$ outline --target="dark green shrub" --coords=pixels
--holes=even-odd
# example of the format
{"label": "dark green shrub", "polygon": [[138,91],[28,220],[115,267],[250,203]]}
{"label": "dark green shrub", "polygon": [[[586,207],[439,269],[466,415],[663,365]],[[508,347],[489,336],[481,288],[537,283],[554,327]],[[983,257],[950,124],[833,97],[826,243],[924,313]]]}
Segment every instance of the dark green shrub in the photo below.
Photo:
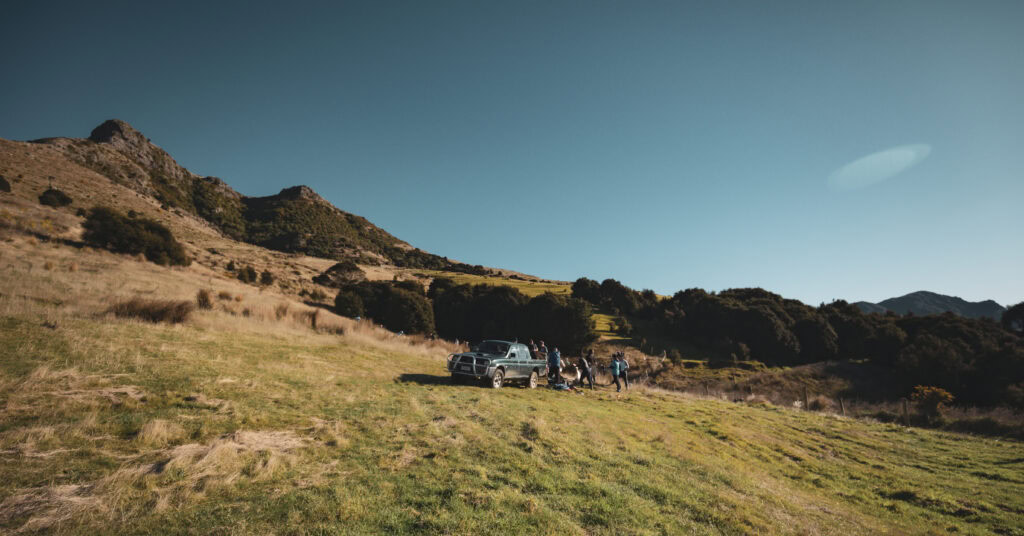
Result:
{"label": "dark green shrub", "polygon": [[268,270],[264,270],[260,275],[260,284],[265,285],[271,285],[275,281],[273,273]]}
{"label": "dark green shrub", "polygon": [[338,288],[355,283],[366,280],[366,275],[353,260],[344,260],[332,266],[322,273],[313,277],[313,282],[328,287]]}
{"label": "dark green shrub", "polygon": [[365,307],[361,297],[356,292],[349,290],[341,290],[335,298],[335,312],[340,315],[351,318],[357,318],[365,315]]}
{"label": "dark green shrub", "polygon": [[84,229],[83,239],[87,244],[115,252],[136,255],[141,253],[152,262],[163,265],[176,265],[187,266],[192,262],[185,254],[183,246],[175,240],[170,230],[158,222],[142,217],[128,217],[115,210],[105,207],[96,207],[90,210],[83,225]]}
{"label": "dark green shrub", "polygon": [[237,278],[241,281],[245,283],[252,283],[256,282],[258,278],[258,274],[254,268],[250,265],[248,265],[238,271]]}
{"label": "dark green shrub", "polygon": [[437,277],[432,280],[427,291],[427,296],[433,300],[440,294],[449,289],[456,286],[455,281],[449,278],[441,277]]}
{"label": "dark green shrub", "polygon": [[133,318],[155,323],[165,322],[174,324],[184,322],[194,310],[194,305],[187,301],[163,300],[150,300],[139,298],[132,299],[112,305],[107,311],[118,317]]}
{"label": "dark green shrub", "polygon": [[57,208],[66,206],[72,204],[72,198],[62,191],[54,188],[50,187],[39,196],[39,200],[40,204]]}
{"label": "dark green shrub", "polygon": [[7,193],[11,192],[11,186],[9,182],[2,176],[0,176],[0,192],[7,192]]}
{"label": "dark green shrub", "polygon": [[426,291],[423,286],[419,281],[413,280],[394,281],[394,286],[417,294],[424,295]]}
{"label": "dark green shrub", "polygon": [[226,269],[230,271],[234,271],[236,270],[236,266],[233,260],[231,262],[230,260],[226,266]]}
{"label": "dark green shrub", "polygon": [[1001,318],[1001,322],[1004,328],[1014,334],[1024,336],[1024,302],[1021,302],[1007,309],[1003,314]]}

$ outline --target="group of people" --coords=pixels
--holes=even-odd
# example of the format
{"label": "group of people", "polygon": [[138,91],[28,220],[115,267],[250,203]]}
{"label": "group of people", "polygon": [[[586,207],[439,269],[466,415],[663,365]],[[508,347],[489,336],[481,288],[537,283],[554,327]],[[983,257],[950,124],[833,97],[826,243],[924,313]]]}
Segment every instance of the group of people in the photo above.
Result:
{"label": "group of people", "polygon": [[[562,373],[563,366],[569,362],[563,362],[559,349],[555,347],[549,352],[543,340],[537,344],[531,339],[528,345],[532,359],[546,359],[547,365],[547,375],[549,383],[555,385],[572,383],[567,378],[563,378]],[[620,392],[624,385],[627,390],[629,388],[628,373],[629,365],[626,360],[624,352],[613,352],[611,364],[608,368],[616,386],[616,391]],[[580,357],[575,365],[579,373],[578,377],[571,380],[578,381],[582,387],[584,382],[589,383],[590,388],[594,390],[594,375],[597,366],[593,349],[589,349],[585,356]]]}

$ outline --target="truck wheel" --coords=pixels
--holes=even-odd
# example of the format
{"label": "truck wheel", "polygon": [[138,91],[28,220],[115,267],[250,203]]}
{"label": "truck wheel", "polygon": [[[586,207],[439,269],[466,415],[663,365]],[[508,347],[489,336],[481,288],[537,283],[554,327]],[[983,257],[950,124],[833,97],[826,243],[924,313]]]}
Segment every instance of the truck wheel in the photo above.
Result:
{"label": "truck wheel", "polygon": [[529,378],[527,385],[528,389],[533,389],[537,387],[538,381],[538,375],[536,371],[532,371]]}
{"label": "truck wheel", "polygon": [[504,379],[504,371],[500,369],[495,371],[494,375],[491,381],[491,388],[498,389],[502,387]]}

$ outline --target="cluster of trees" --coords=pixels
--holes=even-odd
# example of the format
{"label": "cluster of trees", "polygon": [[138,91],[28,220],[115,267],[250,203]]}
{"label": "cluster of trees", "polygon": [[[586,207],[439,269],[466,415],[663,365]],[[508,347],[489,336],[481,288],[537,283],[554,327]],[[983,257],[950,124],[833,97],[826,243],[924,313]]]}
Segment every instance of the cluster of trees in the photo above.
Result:
{"label": "cluster of trees", "polygon": [[96,207],[88,211],[84,224],[83,240],[88,244],[115,252],[136,255],[142,253],[149,261],[162,265],[176,265],[187,266],[191,263],[181,243],[176,240],[169,229],[158,222],[132,213],[126,215],[108,207]]}
{"label": "cluster of trees", "polygon": [[530,298],[514,288],[505,286],[471,285],[455,285],[449,279],[439,278],[432,283],[429,293],[433,301],[438,333],[443,337],[476,340],[488,338],[505,338],[511,340],[544,340],[549,348],[558,347],[563,353],[577,354],[597,339],[591,320],[591,306],[585,301],[569,296],[546,293]]}
{"label": "cluster of trees", "polygon": [[955,394],[960,401],[978,404],[1009,404],[1024,408],[1024,340],[1016,327],[1024,313],[1024,306],[1011,307],[1002,325],[990,320],[965,318],[950,314],[923,316],[866,314],[844,300],[813,307],[758,288],[732,289],[716,293],[695,289],[682,290],[669,298],[660,300],[649,291],[635,292],[610,279],[598,284],[584,278],[573,284],[573,296],[630,318],[643,318],[651,321],[636,324],[636,336],[668,338],[704,349],[712,359],[740,360],[754,359],[770,365],[794,365],[838,359],[866,359],[892,369],[893,375],[908,391],[916,385],[938,386]]}
{"label": "cluster of trees", "polygon": [[647,289],[640,291],[633,290],[614,279],[606,279],[600,283],[584,277],[575,281],[572,286],[572,295],[617,315],[621,315],[645,318],[655,315],[659,300],[657,295],[654,291]]}
{"label": "cluster of trees", "polygon": [[389,330],[397,332],[430,334],[435,331],[434,312],[421,284],[413,281],[394,282],[380,281],[365,281],[343,286],[335,298],[335,310],[341,315],[351,317],[368,317],[379,323]]}
{"label": "cluster of trees", "polygon": [[582,300],[568,296],[545,294],[531,298],[511,287],[480,285],[458,285],[448,278],[436,278],[426,292],[419,283],[412,281],[389,282],[375,281],[356,282],[342,287],[335,300],[335,311],[347,317],[369,317],[390,330],[411,333],[436,333],[444,338],[477,341],[489,338],[517,339],[523,341],[530,339],[543,340],[551,347],[556,346],[566,353],[577,353],[597,339],[591,320],[591,306]]}

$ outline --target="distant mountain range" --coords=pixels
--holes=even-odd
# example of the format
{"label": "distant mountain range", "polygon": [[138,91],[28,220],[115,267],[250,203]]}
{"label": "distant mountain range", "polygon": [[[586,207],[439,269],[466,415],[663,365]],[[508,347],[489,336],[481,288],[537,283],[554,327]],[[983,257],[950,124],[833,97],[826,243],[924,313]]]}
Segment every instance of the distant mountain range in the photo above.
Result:
{"label": "distant mountain range", "polygon": [[909,313],[916,315],[928,315],[949,312],[968,318],[988,318],[999,320],[1006,308],[991,299],[979,302],[969,302],[958,297],[944,295],[927,291],[918,291],[899,297],[887,299],[876,304],[862,301],[853,303],[865,313],[878,313],[883,314],[890,311],[902,315]]}

